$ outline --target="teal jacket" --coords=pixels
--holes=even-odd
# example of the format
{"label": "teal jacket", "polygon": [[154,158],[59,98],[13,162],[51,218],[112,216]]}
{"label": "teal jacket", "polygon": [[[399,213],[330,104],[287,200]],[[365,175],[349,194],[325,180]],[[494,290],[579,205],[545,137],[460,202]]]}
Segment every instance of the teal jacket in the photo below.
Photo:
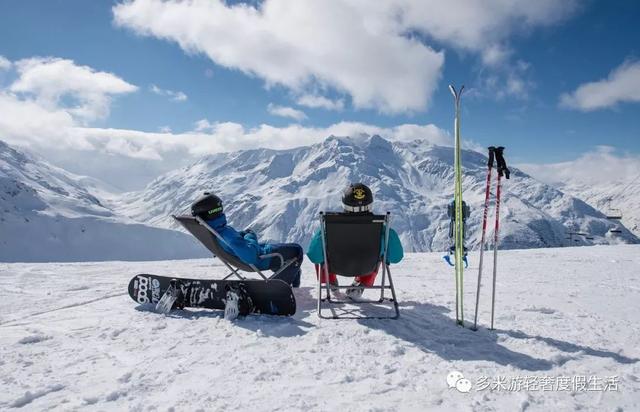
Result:
{"label": "teal jacket", "polygon": [[[389,231],[389,241],[387,253],[387,263],[397,263],[401,261],[403,257],[403,248],[400,240],[396,232],[390,228]],[[308,250],[306,254],[311,262],[318,264],[324,263],[321,231],[319,230],[314,233],[309,246]],[[381,256],[383,252],[384,242],[384,234],[381,243]]]}

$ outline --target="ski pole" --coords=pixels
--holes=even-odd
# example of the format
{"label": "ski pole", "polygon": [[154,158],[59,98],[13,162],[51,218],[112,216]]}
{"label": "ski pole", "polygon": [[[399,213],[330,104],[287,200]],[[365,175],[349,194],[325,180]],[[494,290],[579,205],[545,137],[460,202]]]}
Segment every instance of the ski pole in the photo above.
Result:
{"label": "ski pole", "polygon": [[495,218],[494,241],[494,257],[492,291],[491,318],[491,325],[490,329],[494,330],[495,299],[495,295],[497,271],[498,241],[499,243],[499,215],[501,199],[501,177],[504,175],[507,180],[510,176],[510,172],[506,165],[503,155],[504,147],[498,147],[494,149],[498,168],[498,172],[496,194],[496,209]]}
{"label": "ski pole", "polygon": [[493,331],[494,327],[495,297],[497,266],[498,238],[499,240],[499,210],[500,206],[501,184],[501,177],[502,175],[500,171],[497,178],[496,201],[495,223],[494,234],[493,274],[492,291],[491,316],[491,325],[490,329]]}
{"label": "ski pole", "polygon": [[487,167],[485,198],[483,214],[482,229],[480,246],[479,267],[477,285],[476,302],[475,306],[474,323],[473,329],[477,329],[477,325],[479,302],[483,264],[483,255],[485,243],[485,239],[488,216],[489,201],[490,195],[490,188],[491,176],[494,160],[494,147],[490,146],[488,149],[489,151]]}

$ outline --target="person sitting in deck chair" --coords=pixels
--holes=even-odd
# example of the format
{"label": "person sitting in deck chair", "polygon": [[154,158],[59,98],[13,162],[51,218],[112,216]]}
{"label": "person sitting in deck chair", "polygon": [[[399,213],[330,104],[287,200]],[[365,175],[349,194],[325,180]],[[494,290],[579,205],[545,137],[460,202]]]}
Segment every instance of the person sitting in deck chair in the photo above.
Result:
{"label": "person sitting in deck chair", "polygon": [[[373,194],[369,187],[361,183],[350,184],[344,191],[342,198],[343,207],[346,214],[372,214],[371,210],[373,202]],[[321,282],[326,283],[323,265],[324,261],[322,242],[322,235],[320,230],[316,231],[311,240],[307,254],[308,258],[316,265],[316,274],[321,277]],[[360,275],[355,278],[352,284],[353,288],[346,289],[347,296],[352,299],[358,299],[362,296],[363,290],[357,286],[373,286],[378,271],[378,267],[370,273]],[[389,234],[387,257],[388,263],[397,263],[401,261],[403,257],[403,248],[397,233],[390,227]],[[329,282],[331,286],[338,286],[338,281],[335,273],[329,273]],[[381,256],[384,251],[382,249],[383,245],[381,241]]]}
{"label": "person sitting in deck chair", "polygon": [[251,264],[262,270],[270,269],[275,272],[280,268],[282,262],[277,258],[260,259],[259,256],[275,253],[281,254],[284,260],[296,259],[296,261],[273,278],[282,280],[295,288],[299,287],[301,271],[300,266],[303,260],[303,250],[300,245],[293,243],[264,243],[259,242],[256,234],[250,229],[239,231],[228,225],[221,200],[218,196],[206,192],[203,197],[194,203],[192,212],[201,218],[223,238],[225,242],[219,242],[220,246],[227,252],[235,256],[247,264]]}

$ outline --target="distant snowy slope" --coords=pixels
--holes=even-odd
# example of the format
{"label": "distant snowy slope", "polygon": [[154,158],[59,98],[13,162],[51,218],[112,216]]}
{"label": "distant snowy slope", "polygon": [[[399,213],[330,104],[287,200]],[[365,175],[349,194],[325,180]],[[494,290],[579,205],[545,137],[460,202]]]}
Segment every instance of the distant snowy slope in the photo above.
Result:
{"label": "distant snowy slope", "polygon": [[628,182],[624,181],[615,183],[605,184],[586,184],[578,182],[573,182],[558,186],[564,191],[578,197],[599,210],[606,214],[622,216],[621,223],[637,236],[640,236],[640,179],[633,182]]}
{"label": "distant snowy slope", "polygon": [[[164,227],[175,227],[168,214],[187,210],[191,202],[204,191],[211,191],[220,195],[225,203],[230,222],[240,228],[251,227],[265,239],[300,242],[306,245],[317,226],[319,211],[340,209],[341,192],[348,182],[362,181],[372,187],[376,201],[375,210],[392,212],[393,226],[399,233],[407,250],[414,251],[444,250],[449,246],[446,206],[452,199],[453,175],[453,149],[416,141],[408,143],[390,142],[378,136],[355,139],[332,137],[319,144],[287,150],[256,149],[208,156],[190,166],[165,174],[149,184],[145,190],[126,194],[116,209],[136,220]],[[514,169],[511,180],[505,182],[502,210],[502,248],[549,247],[567,245],[566,230],[587,232],[594,240],[579,239],[577,244],[638,242],[637,238],[624,229],[621,237],[613,237],[607,232],[616,225],[607,220],[604,215],[585,203]],[[486,157],[473,151],[463,151],[464,198],[472,208],[468,229],[468,247],[478,247],[486,171]]]}
{"label": "distant snowy slope", "polygon": [[113,186],[101,180],[88,176],[74,176],[77,178],[76,182],[99,199],[104,206],[109,207],[109,201],[115,197],[117,198],[124,190]]}
{"label": "distant snowy slope", "polygon": [[540,180],[552,185],[560,190],[579,198],[605,214],[613,216],[622,216],[621,223],[636,235],[640,237],[640,157],[627,154],[618,155],[612,147],[602,146],[595,151],[587,153],[572,161],[548,164],[522,164],[521,168]]}
{"label": "distant snowy slope", "polygon": [[202,249],[189,237],[179,232],[156,228],[134,222],[127,218],[119,217],[81,184],[83,178],[53,166],[41,159],[14,149],[0,141],[0,261],[75,261],[98,260],[144,260],[182,258],[204,256]]}

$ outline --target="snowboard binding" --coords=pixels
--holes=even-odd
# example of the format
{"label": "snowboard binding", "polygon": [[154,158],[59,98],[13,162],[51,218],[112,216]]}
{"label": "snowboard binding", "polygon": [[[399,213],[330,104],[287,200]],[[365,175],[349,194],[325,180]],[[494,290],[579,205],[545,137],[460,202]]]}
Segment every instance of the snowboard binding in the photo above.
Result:
{"label": "snowboard binding", "polygon": [[253,312],[254,308],[253,302],[250,296],[247,292],[243,283],[236,286],[229,285],[225,286],[226,294],[224,314],[224,318],[228,320],[233,320],[240,316],[245,316]]}
{"label": "snowboard binding", "polygon": [[174,309],[183,309],[185,305],[184,298],[184,294],[181,287],[179,280],[175,279],[171,279],[170,284],[168,288],[162,297],[155,306],[156,312],[165,314]]}

